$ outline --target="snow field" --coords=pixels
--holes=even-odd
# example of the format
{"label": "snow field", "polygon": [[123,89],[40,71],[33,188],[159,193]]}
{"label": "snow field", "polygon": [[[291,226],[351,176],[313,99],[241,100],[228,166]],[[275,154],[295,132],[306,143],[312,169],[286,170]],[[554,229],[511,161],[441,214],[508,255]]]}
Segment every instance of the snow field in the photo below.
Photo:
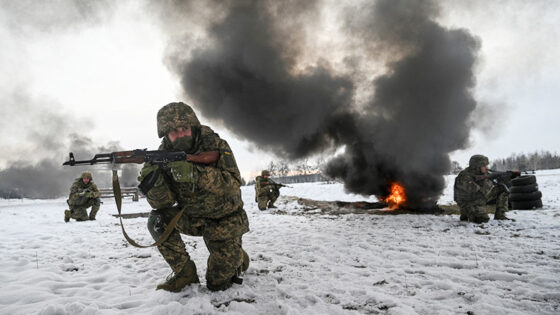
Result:
{"label": "snow field", "polygon": [[[0,266],[0,314],[354,314],[465,314],[470,311],[476,314],[557,314],[560,309],[560,170],[540,171],[537,178],[545,206],[544,210],[508,212],[515,222],[492,221],[483,225],[459,222],[457,216],[411,215],[358,215],[324,216],[301,213],[298,203],[285,199],[279,201],[280,211],[259,211],[254,201],[254,186],[243,187],[243,195],[252,230],[243,237],[244,247],[252,259],[243,283],[221,293],[206,290],[204,276],[208,254],[201,237],[182,236],[196,265],[202,284],[189,287],[178,293],[155,291],[155,285],[164,280],[170,270],[155,248],[138,249],[128,245],[121,233],[113,200],[105,199],[96,221],[63,223],[64,200],[0,200],[1,223]],[[309,183],[281,189],[282,194],[321,200],[372,201],[377,200],[344,193],[342,184]],[[146,218],[124,219],[127,232],[142,245],[153,242],[146,228]],[[123,203],[123,213],[150,211],[147,201],[133,202],[128,199]],[[449,176],[441,204],[451,203],[453,177]]]}

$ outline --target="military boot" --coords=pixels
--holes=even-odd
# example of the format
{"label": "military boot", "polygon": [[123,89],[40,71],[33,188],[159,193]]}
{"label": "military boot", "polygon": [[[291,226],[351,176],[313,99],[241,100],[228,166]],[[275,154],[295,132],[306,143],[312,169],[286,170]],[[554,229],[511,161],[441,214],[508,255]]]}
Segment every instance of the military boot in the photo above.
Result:
{"label": "military boot", "polygon": [[96,215],[99,210],[100,206],[98,205],[94,205],[92,208],[92,209],[89,215],[89,220],[94,220],[96,219]]}
{"label": "military boot", "polygon": [[495,220],[514,220],[507,217],[506,218],[505,211],[502,209],[496,209],[494,217]]}
{"label": "military boot", "polygon": [[70,218],[70,210],[65,210],[64,213],[64,220],[65,222],[69,222]]}
{"label": "military boot", "polygon": [[460,217],[460,221],[468,221],[468,216],[465,214],[461,214]]}
{"label": "military boot", "polygon": [[232,278],[227,281],[220,283],[213,283],[209,281],[207,282],[207,286],[210,291],[222,291],[227,289],[231,287],[234,283],[241,285],[243,282],[243,278],[241,278],[244,272],[248,269],[250,260],[248,255],[242,248],[242,261],[241,265],[237,268],[236,273]]}
{"label": "military boot", "polygon": [[273,202],[269,203],[268,207],[269,209],[272,208],[278,208],[272,203]]}
{"label": "military boot", "polygon": [[189,260],[185,265],[181,271],[168,278],[165,282],[157,285],[156,290],[165,290],[171,292],[178,292],[182,290],[186,286],[195,283],[200,283],[197,273],[196,266],[192,260]]}

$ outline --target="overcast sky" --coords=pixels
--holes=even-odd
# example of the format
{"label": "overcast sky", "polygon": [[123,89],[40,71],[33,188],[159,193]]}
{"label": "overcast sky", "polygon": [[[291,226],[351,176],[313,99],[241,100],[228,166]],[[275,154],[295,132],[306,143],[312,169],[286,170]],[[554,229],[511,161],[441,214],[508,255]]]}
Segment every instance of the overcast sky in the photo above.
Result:
{"label": "overcast sky", "polygon": [[[78,5],[73,1],[3,1],[0,5],[0,108],[2,115],[0,126],[0,169],[15,161],[34,161],[33,153],[41,151],[37,156],[49,156],[49,147],[62,143],[73,132],[81,134],[100,144],[118,140],[123,148],[143,148],[156,149],[159,143],[156,130],[156,113],[161,106],[173,101],[184,101],[197,107],[182,90],[177,76],[171,72],[166,64],[165,55],[172,37],[160,14],[155,14],[153,6],[143,1],[91,1]],[[452,158],[464,165],[472,154],[481,153],[493,158],[505,157],[511,154],[544,150],[560,153],[560,109],[558,102],[560,95],[560,1],[443,1],[439,22],[449,28],[464,28],[480,40],[480,58],[476,68],[475,96],[480,105],[474,114],[477,126],[471,133],[470,148],[452,153]],[[275,156],[261,150],[250,142],[227,130],[227,116],[220,122],[200,117],[202,122],[211,126],[230,143],[242,173],[247,178],[264,168]],[[204,40],[204,33],[193,24],[192,33],[193,46]],[[325,13],[322,23],[330,33],[335,21]],[[193,10],[192,15],[183,17],[197,22],[201,13]],[[336,52],[325,52],[324,58],[336,58]],[[309,42],[309,52],[317,49]],[[343,35],[332,32],[333,37]]]}

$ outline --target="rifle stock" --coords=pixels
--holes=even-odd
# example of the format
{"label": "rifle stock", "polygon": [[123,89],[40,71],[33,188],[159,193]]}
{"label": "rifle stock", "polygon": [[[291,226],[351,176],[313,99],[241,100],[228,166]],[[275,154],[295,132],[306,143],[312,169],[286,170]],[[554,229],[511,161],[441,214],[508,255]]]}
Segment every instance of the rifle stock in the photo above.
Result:
{"label": "rifle stock", "polygon": [[214,163],[218,160],[219,156],[219,152],[217,151],[206,151],[196,155],[187,155],[187,161],[200,164],[210,164]]}

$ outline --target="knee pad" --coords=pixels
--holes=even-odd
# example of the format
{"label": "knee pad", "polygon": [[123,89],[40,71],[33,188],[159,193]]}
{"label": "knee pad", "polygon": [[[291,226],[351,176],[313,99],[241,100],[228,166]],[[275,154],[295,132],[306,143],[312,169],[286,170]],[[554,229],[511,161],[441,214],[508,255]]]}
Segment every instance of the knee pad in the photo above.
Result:
{"label": "knee pad", "polygon": [[161,237],[164,232],[164,227],[163,216],[156,211],[151,211],[151,212],[148,218],[147,225],[149,231],[153,238],[153,239],[157,241]]}
{"label": "knee pad", "polygon": [[99,206],[100,206],[101,202],[100,198],[95,198],[94,201],[94,205]]}

